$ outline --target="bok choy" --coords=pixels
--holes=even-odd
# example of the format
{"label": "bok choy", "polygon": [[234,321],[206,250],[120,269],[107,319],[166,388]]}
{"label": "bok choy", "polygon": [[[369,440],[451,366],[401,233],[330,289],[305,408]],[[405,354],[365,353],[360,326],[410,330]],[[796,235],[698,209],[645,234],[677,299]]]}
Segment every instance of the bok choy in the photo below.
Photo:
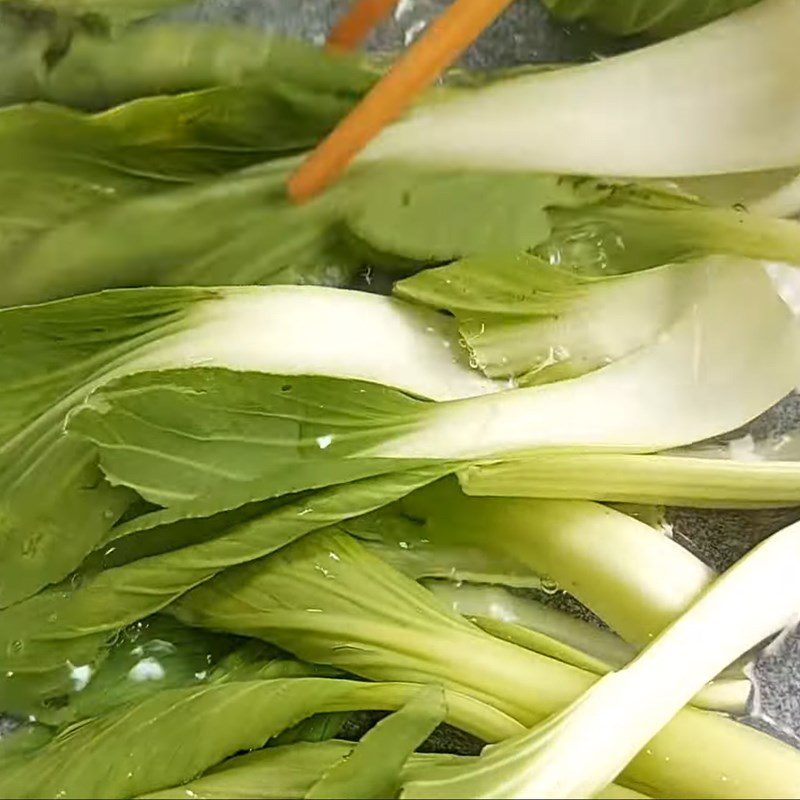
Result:
{"label": "bok choy", "polygon": [[[593,673],[495,639],[439,604],[429,592],[365,551],[355,540],[341,533],[319,531],[261,561],[227,571],[180,599],[173,610],[184,623],[263,638],[311,661],[330,664],[373,680],[411,680],[441,684],[500,709],[528,726],[568,706],[598,680]],[[744,797],[748,791],[757,796],[785,796],[800,779],[800,758],[792,748],[722,716],[687,707],[648,746],[658,757],[643,750],[620,777],[621,783],[662,796],[726,797],[724,774]],[[702,751],[694,743],[701,738],[709,744]]]}
{"label": "bok choy", "polygon": [[[791,622],[796,617],[800,593],[794,569],[800,545],[800,523],[773,535],[720,577],[694,605],[648,646],[638,658],[618,672],[607,675],[567,709],[524,734],[487,751],[477,762],[457,768],[446,767],[403,788],[404,797],[511,797],[578,798],[594,795],[612,780],[659,729],[663,728],[702,685],[735,658]],[[746,791],[735,776],[722,772],[717,779],[723,784],[732,781],[730,792],[743,797]],[[762,600],[757,614],[752,614],[750,608],[753,596]],[[654,759],[667,757],[655,747]],[[605,735],[612,724],[614,736]]]}

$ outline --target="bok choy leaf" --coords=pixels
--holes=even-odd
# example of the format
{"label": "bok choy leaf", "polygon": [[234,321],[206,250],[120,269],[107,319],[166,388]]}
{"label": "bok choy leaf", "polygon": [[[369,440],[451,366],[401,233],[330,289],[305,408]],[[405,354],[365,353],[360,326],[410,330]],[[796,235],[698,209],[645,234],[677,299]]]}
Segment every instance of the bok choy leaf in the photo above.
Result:
{"label": "bok choy leaf", "polygon": [[306,793],[308,800],[336,799],[346,797],[355,800],[362,798],[394,797],[398,794],[401,784],[401,770],[415,749],[423,743],[447,714],[445,694],[440,687],[429,686],[422,690],[405,705],[367,732],[355,748],[324,772],[320,778]]}
{"label": "bok choy leaf", "polygon": [[[165,690],[141,702],[65,730],[39,750],[9,758],[0,767],[0,791],[3,795],[23,797],[61,796],[67,798],[129,797],[182,783],[237,752],[261,747],[275,736],[316,712],[368,709],[396,709],[416,696],[420,687],[410,684],[374,684],[325,678],[290,678],[203,685],[189,688]],[[519,726],[503,714],[472,699],[448,691],[445,712],[447,720],[489,740],[499,740],[519,731]]]}
{"label": "bok choy leaf", "polygon": [[537,173],[523,166],[512,172],[472,165],[461,168],[406,165],[401,168],[393,162],[354,170],[337,190],[343,193],[347,225],[356,240],[370,246],[372,257],[392,265],[397,258],[439,263],[463,256],[533,251],[552,263],[589,275],[605,276],[713,254],[731,254],[797,263],[800,250],[800,226],[793,222],[750,213],[740,208],[711,207],[669,185]]}
{"label": "bok choy leaf", "polygon": [[[100,541],[136,497],[124,489],[111,487],[97,471],[95,450],[85,442],[64,432],[65,417],[92,391],[117,375],[181,365],[225,365],[243,370],[262,369],[278,373],[333,370],[333,374],[381,382],[437,399],[467,396],[495,389],[494,383],[471,371],[457,345],[451,320],[388,298],[352,292],[331,294],[311,287],[252,288],[218,290],[195,288],[106,293],[38,306],[0,310],[0,338],[5,344],[0,360],[4,380],[0,389],[0,553],[9,573],[0,590],[0,606],[5,606],[69,574]],[[244,502],[328,483],[318,469],[313,476],[274,471],[276,482],[270,489],[254,465],[264,460],[257,460],[230,473],[227,487],[260,477],[259,495],[246,497]],[[188,499],[166,482],[158,494],[147,491],[148,481],[138,487],[143,495],[165,505]],[[363,343],[375,335],[384,326],[386,347],[365,350]],[[211,468],[210,482],[223,480],[219,469]],[[310,336],[309,321],[319,325],[319,336]],[[205,489],[198,484],[193,495],[208,499]],[[408,367],[398,372],[392,353]],[[279,400],[284,380],[273,387]],[[192,482],[204,467],[198,464]]]}
{"label": "bok choy leaf", "polygon": [[[381,476],[291,498],[282,504],[251,505],[227,529],[223,521],[215,536],[166,553],[142,558],[86,576],[77,575],[74,581],[42,592],[0,612],[0,707],[12,712],[31,714],[40,704],[65,695],[73,688],[75,677],[93,669],[105,655],[107,642],[121,629],[166,607],[170,602],[231,564],[258,558],[315,529],[339,522],[344,516],[364,514],[444,474],[441,468]],[[244,496],[233,507],[249,502]],[[169,525],[159,532],[169,537]]]}
{"label": "bok choy leaf", "polygon": [[[177,787],[146,795],[150,800],[167,800],[173,798],[185,798],[190,790],[194,797],[224,800],[303,800],[309,788],[322,772],[351,753],[356,745],[350,742],[329,741],[316,744],[303,743],[289,746],[273,746],[231,759],[197,779]],[[403,769],[402,776],[411,779],[422,769],[433,763],[439,764],[465,762],[468,758],[449,755],[424,753],[411,755]],[[641,800],[644,796],[615,784],[598,794],[598,798],[626,800]]]}

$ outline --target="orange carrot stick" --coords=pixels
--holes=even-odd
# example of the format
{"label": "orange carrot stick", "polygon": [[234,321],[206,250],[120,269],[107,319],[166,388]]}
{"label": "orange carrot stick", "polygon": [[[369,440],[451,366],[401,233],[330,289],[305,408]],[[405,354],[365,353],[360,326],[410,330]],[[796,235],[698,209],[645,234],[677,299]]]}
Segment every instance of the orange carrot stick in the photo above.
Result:
{"label": "orange carrot stick", "polygon": [[457,0],[431,25],[429,29],[396,63],[355,108],[314,150],[289,179],[287,186],[289,197],[296,202],[302,202],[316,195],[340,177],[358,153],[388,124],[401,115],[419,94],[434,82],[440,73],[454,62],[481,33],[514,0]]}
{"label": "orange carrot stick", "polygon": [[399,0],[353,0],[353,4],[343,18],[337,22],[330,33],[326,43],[329,50],[348,51],[357,49],[364,41],[372,30],[386,17],[391,13],[397,4]]}

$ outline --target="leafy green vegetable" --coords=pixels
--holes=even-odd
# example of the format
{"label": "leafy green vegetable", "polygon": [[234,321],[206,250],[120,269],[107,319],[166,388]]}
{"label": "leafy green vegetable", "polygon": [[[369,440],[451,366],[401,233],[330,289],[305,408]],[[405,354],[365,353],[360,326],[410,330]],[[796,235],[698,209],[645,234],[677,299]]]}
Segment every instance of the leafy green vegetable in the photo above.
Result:
{"label": "leafy green vegetable", "polygon": [[[546,606],[534,600],[517,596],[500,587],[457,585],[435,582],[426,585],[440,600],[452,602],[453,609],[466,616],[484,630],[500,638],[539,653],[600,675],[622,668],[633,659],[636,651],[610,632]],[[744,714],[752,687],[749,680],[739,668],[727,670],[701,690],[691,701],[693,706],[735,714]]]}
{"label": "leafy green vegetable", "polygon": [[[404,797],[589,797],[608,784],[658,730],[665,726],[698,689],[725,665],[793,620],[800,600],[794,565],[800,550],[800,524],[796,523],[767,539],[721,577],[694,605],[646,648],[636,660],[618,672],[607,675],[567,709],[523,735],[493,748],[472,765],[442,768],[440,778],[432,771],[432,780],[420,780],[404,789]],[[614,736],[607,736],[609,720],[615,720]],[[800,769],[800,756],[792,750],[795,770]],[[758,610],[752,608],[752,597],[760,597]],[[732,785],[730,792],[740,793],[743,787]]]}
{"label": "leafy green vegetable", "polygon": [[[107,640],[122,628],[166,607],[170,602],[226,567],[260,557],[313,530],[337,522],[347,516],[364,514],[442,475],[442,469],[429,469],[376,477],[289,499],[283,505],[250,506],[249,514],[208,540],[91,574],[69,586],[55,587],[0,612],[0,708],[30,714],[39,704],[67,694],[77,678],[92,670],[103,656]],[[168,536],[168,528],[161,533]]]}
{"label": "leafy green vegetable", "polygon": [[[144,98],[96,115],[42,104],[14,106],[0,111],[0,184],[3,188],[3,201],[0,207],[0,251],[6,274],[13,278],[18,268],[15,262],[49,230],[96,209],[104,209],[136,197],[167,191],[311,146],[334,125],[350,104],[340,98],[286,87],[266,77],[261,82],[215,88],[176,96]],[[3,301],[14,304],[16,294],[12,286]],[[262,195],[268,198],[267,186],[262,186]]]}
{"label": "leafy green vegetable", "polygon": [[188,791],[195,798],[217,798],[229,800],[251,800],[255,798],[281,800],[303,800],[307,792],[320,775],[351,753],[356,743],[340,741],[327,741],[319,744],[302,743],[283,746],[270,747],[231,759],[196,779],[176,787],[146,795],[148,799],[186,798]]}
{"label": "leafy green vegetable", "polygon": [[[0,792],[5,796],[28,797],[127,797],[168,787],[187,780],[239,751],[261,747],[271,738],[315,712],[366,709],[394,709],[408,702],[419,690],[412,684],[373,684],[323,678],[290,678],[205,685],[190,688],[165,690],[141,702],[67,729],[39,750],[9,758],[0,765]],[[471,699],[448,693],[447,720],[494,741],[519,731],[518,726],[502,714]]]}
{"label": "leafy green vegetable", "polygon": [[28,723],[20,726],[10,732],[5,732],[0,739],[0,756],[4,760],[35,751],[49,742],[55,734],[51,727],[35,723]]}
{"label": "leafy green vegetable", "polygon": [[41,88],[47,79],[48,67],[68,49],[71,39],[77,30],[90,36],[93,32],[99,34],[103,26],[99,19],[88,17],[77,17],[71,13],[41,6],[32,7],[18,2],[2,2],[0,6],[0,58],[2,62],[0,73],[0,106],[41,97]]}
{"label": "leafy green vegetable", "polygon": [[[331,664],[374,680],[384,680],[384,673],[406,680],[440,683],[463,690],[527,721],[531,711],[520,711],[520,697],[531,696],[531,683],[553,684],[546,696],[535,690],[536,702],[560,704],[551,696],[562,691],[565,682],[580,691],[591,681],[579,671],[556,664],[488,636],[461,617],[439,605],[427,590],[400,574],[363,549],[354,539],[341,533],[321,531],[263,560],[237,570],[224,571],[217,579],[189,593],[171,608],[186,623],[253,636],[273,642],[308,661]],[[485,667],[463,674],[461,660],[454,653],[473,653]],[[498,698],[498,682],[507,687],[510,700]],[[518,658],[527,668],[516,675],[511,663]],[[307,608],[319,608],[320,612],[307,613]]]}
{"label": "leafy green vegetable", "polygon": [[352,254],[344,249],[331,229],[335,217],[327,200],[297,208],[286,202],[283,182],[294,161],[255,167],[188,188],[133,199],[82,215],[37,237],[9,270],[7,302],[20,304],[91,292],[99,289],[145,285],[290,284],[347,284],[357,265]]}
{"label": "leafy green vegetable", "polygon": [[[353,742],[329,741],[319,744],[303,743],[289,746],[271,747],[231,759],[195,780],[178,787],[147,795],[148,798],[187,798],[187,790],[198,798],[283,800],[302,800],[315,781],[327,770],[352,753],[356,746]],[[420,765],[433,762],[444,763],[460,759],[455,756],[432,754],[412,754],[403,771],[403,775],[413,775]]]}
{"label": "leafy green vegetable", "polygon": [[687,608],[706,587],[715,574],[685,549],[649,526],[612,509],[597,504],[575,501],[475,498],[464,495],[454,480],[444,479],[366,517],[347,520],[340,525],[350,533],[387,542],[404,541],[407,548],[421,553],[443,551],[453,554],[454,548],[480,548],[491,556],[523,566],[578,598],[630,643],[643,645]]}
{"label": "leafy green vegetable", "polygon": [[315,97],[321,102],[336,100],[353,105],[370,86],[379,72],[362,59],[329,53],[304,41],[285,39],[249,26],[172,23],[163,22],[131,27],[113,36],[93,35],[74,35],[64,54],[47,72],[38,94],[28,99],[42,98],[64,105],[92,110],[111,107],[138,97],[179,93],[218,86],[235,86],[251,81],[270,80],[280,94],[289,100],[292,96],[301,104]]}
{"label": "leafy green vegetable", "polygon": [[544,0],[544,4],[558,17],[567,21],[588,20],[604,30],[618,35],[630,35],[644,32],[659,37],[667,37],[693,29],[732,12],[753,4],[758,0],[601,0]]}
{"label": "leafy green vegetable", "polygon": [[[231,759],[197,779],[181,786],[147,795],[151,799],[185,798],[189,790],[196,798],[251,800],[258,797],[262,800],[301,800],[320,773],[352,752],[356,744],[342,741],[331,741],[318,744],[300,744],[287,747],[271,747]],[[403,776],[410,779],[430,765],[465,762],[470,759],[457,756],[437,754],[412,754],[403,770]],[[598,798],[642,798],[645,796],[616,785],[612,786],[597,795]]]}
{"label": "leafy green vegetable", "polygon": [[[441,684],[503,710],[527,726],[564,708],[596,682],[596,675],[493,638],[437,603],[429,592],[384,564],[346,535],[320,531],[255,563],[227,571],[180,599],[173,609],[179,618],[192,624],[264,638],[308,660],[333,665],[375,680],[399,679]],[[800,757],[794,749],[724,717],[687,708],[647,745],[624,773],[621,783],[662,796],[727,797],[723,774],[742,795],[771,796],[790,794],[800,772]],[[697,748],[697,741],[707,742],[707,748]]]}
{"label": "leafy green vegetable", "polygon": [[374,728],[367,732],[356,747],[325,771],[317,782],[306,793],[306,798],[320,800],[327,798],[371,798],[394,797],[398,793],[401,783],[400,774],[405,763],[417,747],[421,745],[447,715],[444,690],[437,687],[429,687],[422,690],[404,706],[392,715],[378,722]]}
{"label": "leafy green vegetable", "polygon": [[[312,342],[304,321],[317,318],[309,302],[312,297],[338,311],[362,306],[405,313],[403,306],[381,306],[378,298],[330,290],[266,289],[231,301],[226,308],[238,315],[236,327],[251,336],[248,348],[220,365],[282,373],[280,360],[308,376],[285,381],[264,374],[200,369],[143,373],[99,390],[70,421],[70,428],[97,443],[103,463],[117,481],[144,491],[157,460],[170,459],[172,470],[160,472],[162,493],[183,479],[181,464],[193,475],[193,464],[216,452],[219,441],[227,453],[261,452],[255,445],[266,442],[285,449],[308,444],[309,457],[321,463],[337,454],[350,458],[464,460],[486,459],[542,448],[647,452],[692,442],[740,426],[792,390],[797,360],[797,340],[793,319],[763,272],[752,265],[722,262],[691,308],[651,344],[591,374],[550,385],[502,392],[463,368],[449,343],[412,323],[412,345],[430,361],[408,360],[407,338],[386,332],[387,347],[376,347],[378,327],[365,318],[351,350],[343,352],[333,339]],[[248,359],[254,342],[244,311],[262,316],[263,298],[281,298],[281,357]],[[289,296],[305,299],[300,355],[285,337],[296,323],[283,323],[289,315]],[[181,355],[196,352],[208,358],[230,327],[218,325],[211,343],[197,329]],[[345,377],[392,383],[397,388],[443,399],[459,394],[466,399],[438,403],[406,397],[388,388],[341,379]],[[299,437],[295,426],[284,423],[286,413],[303,422],[313,437]],[[736,310],[746,301],[751,312],[743,320]],[[449,371],[438,375],[431,368],[433,359]],[[276,387],[289,386],[276,406]],[[763,347],[770,347],[771,359],[763,359]],[[731,384],[743,387],[736,393],[726,391]],[[348,320],[344,331],[349,335],[355,325]],[[145,441],[153,452],[136,448]],[[258,413],[240,414],[241,406]],[[235,429],[232,447],[225,444]]]}
{"label": "leafy green vegetable", "polygon": [[732,208],[712,208],[670,187],[605,180],[486,169],[472,166],[467,170],[390,165],[354,171],[349,186],[338,187],[348,195],[347,225],[354,235],[376,253],[426,262],[441,262],[464,256],[535,251],[552,263],[590,275],[605,275],[633,271],[717,252],[794,262],[800,260],[800,227],[795,223],[763,217]]}
{"label": "leafy green vegetable", "polygon": [[166,689],[181,688],[202,683],[207,677],[216,663],[237,644],[237,639],[186,627],[169,616],[158,615],[146,619],[121,632],[97,671],[85,670],[86,678],[80,678],[81,673],[73,677],[74,691],[65,699],[65,704],[43,709],[38,715],[43,722],[60,725],[102,715],[126,703],[137,702]]}
{"label": "leafy green vegetable", "polygon": [[[0,605],[7,605],[70,573],[103,538],[134,499],[130,491],[111,487],[97,472],[95,451],[86,443],[63,432],[65,417],[97,387],[117,375],[181,365],[226,365],[235,369],[264,369],[280,373],[309,370],[384,382],[432,398],[460,397],[495,389],[494,384],[471,372],[455,344],[451,321],[387,298],[357,293],[332,293],[310,287],[250,288],[237,289],[154,289],[106,293],[38,306],[0,310],[0,339],[8,343],[0,357],[0,489],[3,495],[0,517],[0,552],[10,574],[0,590]],[[346,464],[297,472],[273,471],[273,485],[257,470],[265,465],[257,447],[250,447],[250,455],[228,473],[220,470],[214,454],[205,483],[197,483],[200,464],[187,481],[192,495],[170,490],[170,480],[148,492],[153,479],[152,464],[138,490],[147,498],[170,506],[196,497],[206,502],[210,484],[221,490],[224,476],[236,487],[240,503],[384,471],[379,464],[357,476]],[[366,337],[377,335],[380,326],[385,329],[386,349],[366,353],[361,345]],[[393,350],[409,366],[399,373],[387,359]],[[271,379],[278,400],[289,381]],[[297,445],[297,426],[285,420],[283,427]],[[171,475],[180,462],[188,467],[186,458],[163,465]],[[144,442],[130,456],[142,461]],[[249,495],[245,482],[261,478]],[[191,370],[190,375],[208,380],[203,370]],[[319,336],[311,336],[309,324],[319,325]],[[213,511],[236,507],[224,504]]]}
{"label": "leafy green vegetable", "polygon": [[504,623],[512,625],[517,629],[523,627],[533,634],[562,644],[566,647],[561,653],[578,652],[583,654],[587,668],[590,661],[596,668],[602,665],[622,666],[634,657],[636,650],[612,632],[591,624],[530,597],[525,597],[501,587],[480,585],[437,580],[426,582],[425,586],[442,602],[500,638],[505,638],[495,623]]}
{"label": "leafy green vegetable", "polygon": [[460,333],[472,360],[488,377],[512,379],[523,386],[574,377],[604,366],[650,343],[689,309],[704,281],[713,280],[714,268],[707,265],[689,264],[664,267],[634,274],[600,279],[583,277],[552,266],[531,255],[520,255],[503,259],[492,257],[469,259],[436,269],[426,270],[395,285],[395,295],[449,311],[458,319]]}
{"label": "leafy green vegetable", "polygon": [[637,502],[696,507],[755,508],[790,506],[800,502],[800,463],[795,452],[752,441],[752,437],[747,436],[716,447],[700,445],[652,454],[542,454],[533,459],[521,459],[467,467],[459,476],[464,491],[471,495],[527,497],[563,497],[610,501]]}
{"label": "leafy green vegetable", "polygon": [[[182,187],[174,182],[240,162],[244,163],[292,150],[337,116],[314,100],[294,114],[281,113],[286,128],[265,136],[251,106],[270,93],[242,86],[170,98],[151,98],[125,106],[134,122],[150,106],[163,106],[183,120],[179,105],[209,105],[208,116],[220,115],[219,131],[212,121],[186,134],[203,149],[184,149],[173,165],[169,140],[122,151],[109,147],[109,166],[91,182],[83,162],[58,162],[59,171],[42,171],[39,184],[53,177],[78,183],[79,187],[43,204],[38,184],[28,185],[30,212],[38,222],[32,229],[9,209],[6,249],[16,256],[6,269],[5,304],[29,303],[116,286],[242,283],[299,283],[346,284],[361,263],[398,264],[405,270],[474,253],[505,253],[532,248],[551,263],[587,276],[603,276],[642,269],[710,253],[729,253],[788,262],[800,261],[800,225],[731,209],[711,209],[684,195],[653,188],[537,175],[422,173],[418,170],[361,171],[322,197],[298,207],[286,201],[284,183],[298,161],[286,159],[225,174],[216,179]],[[128,161],[158,167],[170,156],[158,179],[117,172]],[[464,218],[484,218],[493,212],[503,224],[464,224]],[[219,152],[227,138],[238,143]],[[105,183],[115,194],[97,192]],[[98,142],[89,148],[88,158],[101,146]],[[12,164],[11,182],[20,182]],[[168,192],[163,179],[172,177]]]}
{"label": "leafy green vegetable", "polygon": [[800,63],[794,35],[800,23],[800,7],[792,0],[763,0],[756,5],[684,36],[591,64],[512,77],[478,88],[418,104],[405,118],[385,130],[361,156],[360,163],[402,161],[442,166],[647,178],[722,174],[796,167],[800,164],[800,140],[796,110],[800,89],[795,79]]}

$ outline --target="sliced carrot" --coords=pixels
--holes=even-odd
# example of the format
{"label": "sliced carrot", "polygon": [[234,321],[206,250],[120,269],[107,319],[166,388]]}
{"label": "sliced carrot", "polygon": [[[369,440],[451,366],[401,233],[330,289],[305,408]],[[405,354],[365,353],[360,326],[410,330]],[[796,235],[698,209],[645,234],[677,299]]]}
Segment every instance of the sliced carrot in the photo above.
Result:
{"label": "sliced carrot", "polygon": [[353,0],[352,6],[340,21],[332,29],[327,40],[327,47],[332,50],[348,51],[357,49],[365,40],[371,31],[386,17],[392,12],[399,0]]}
{"label": "sliced carrot", "polygon": [[355,108],[316,148],[289,179],[287,188],[290,198],[296,202],[302,202],[316,195],[340,177],[358,153],[388,124],[401,115],[421,92],[433,83],[443,70],[450,66],[485,29],[511,4],[514,0],[457,0],[430,26],[428,30],[395,64]]}

